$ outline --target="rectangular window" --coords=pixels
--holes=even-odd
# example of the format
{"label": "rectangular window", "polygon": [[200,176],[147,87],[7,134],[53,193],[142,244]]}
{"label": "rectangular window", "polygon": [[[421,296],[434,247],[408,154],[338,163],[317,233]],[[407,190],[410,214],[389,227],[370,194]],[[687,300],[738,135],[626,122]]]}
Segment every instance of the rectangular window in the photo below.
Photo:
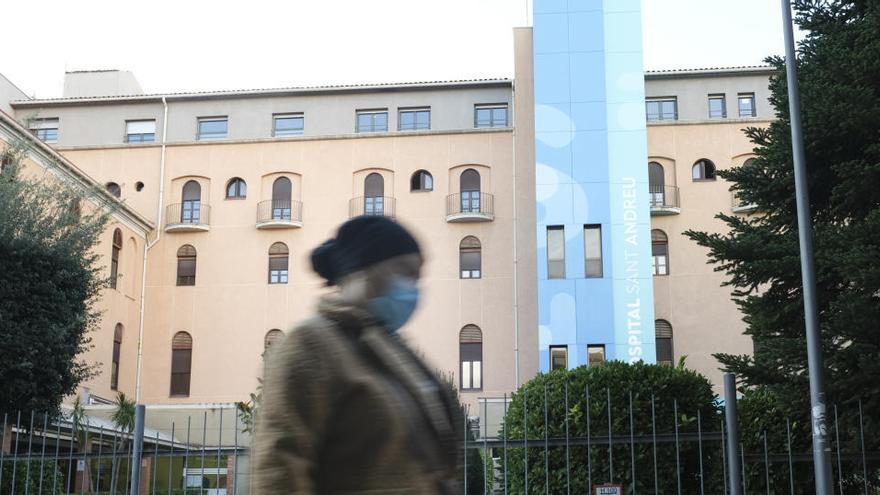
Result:
{"label": "rectangular window", "polygon": [[481,371],[481,361],[461,361],[461,378],[462,376],[461,386],[462,390],[470,390],[481,389],[482,387],[481,378],[482,380]]}
{"label": "rectangular window", "polygon": [[430,130],[430,108],[408,108],[406,109],[399,109],[398,120],[398,130],[404,131],[407,130]]}
{"label": "rectangular window", "polygon": [[228,117],[224,116],[220,117],[202,117],[198,118],[198,140],[212,140],[225,139],[228,134]]}
{"label": "rectangular window", "polygon": [[601,344],[595,345],[588,345],[587,351],[588,357],[588,366],[594,366],[599,365],[604,363],[606,359],[605,356],[605,345]]}
{"label": "rectangular window", "polygon": [[563,226],[547,226],[547,245],[548,267],[548,279],[565,279],[565,235]]}
{"label": "rectangular window", "polygon": [[475,105],[475,110],[474,123],[475,128],[483,128],[504,127],[508,126],[508,104],[498,104],[482,105]]}
{"label": "rectangular window", "polygon": [[377,110],[357,110],[356,115],[357,119],[356,132],[360,133],[381,132],[387,132],[388,128],[388,114],[387,109],[379,109]]}
{"label": "rectangular window", "polygon": [[302,135],[304,132],[304,115],[300,113],[296,114],[277,114],[273,115],[273,136],[277,137],[298,135]]}
{"label": "rectangular window", "polygon": [[738,95],[739,117],[756,117],[755,98],[755,93],[741,93]]}
{"label": "rectangular window", "polygon": [[276,257],[270,257],[269,262],[269,284],[288,284],[288,256],[278,256]]}
{"label": "rectangular window", "polygon": [[189,396],[190,390],[192,353],[192,349],[172,349],[172,364],[170,394],[172,396]]}
{"label": "rectangular window", "polygon": [[39,139],[47,143],[57,143],[59,126],[59,118],[43,118],[41,119],[32,119],[28,122],[29,128],[35,135]]}
{"label": "rectangular window", "polygon": [[710,94],[708,98],[709,110],[709,119],[719,119],[727,117],[726,108],[726,98],[724,94]]}
{"label": "rectangular window", "polygon": [[652,263],[653,275],[658,276],[663,276],[668,275],[669,271],[668,262],[668,249],[666,245],[661,246],[656,244],[652,246]]}
{"label": "rectangular window", "polygon": [[130,143],[155,142],[156,120],[128,120],[126,123],[126,129],[125,142]]}
{"label": "rectangular window", "polygon": [[601,278],[603,274],[602,245],[601,225],[584,225],[584,232],[585,271],[585,278]]}
{"label": "rectangular window", "polygon": [[558,369],[568,369],[567,357],[567,353],[568,349],[567,346],[550,346],[550,367],[551,371]]}
{"label": "rectangular window", "polygon": [[178,258],[177,277],[177,286],[195,286],[196,268],[196,257],[190,258]]}
{"label": "rectangular window", "polygon": [[658,98],[650,98],[646,100],[646,109],[647,121],[678,120],[677,104],[677,97],[662,97]]}

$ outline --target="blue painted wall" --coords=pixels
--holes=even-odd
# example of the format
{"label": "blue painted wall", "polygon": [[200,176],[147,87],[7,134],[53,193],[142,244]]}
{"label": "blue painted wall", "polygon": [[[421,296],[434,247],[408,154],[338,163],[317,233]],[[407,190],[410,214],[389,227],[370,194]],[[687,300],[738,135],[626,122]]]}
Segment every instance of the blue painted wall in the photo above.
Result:
{"label": "blue painted wall", "polygon": [[[540,344],[540,370],[549,370],[549,345],[568,345],[569,368],[586,364],[588,344],[605,344],[607,359],[655,362],[655,351],[648,186],[640,0],[534,0],[534,38],[537,228]],[[566,279],[547,279],[547,225],[564,225],[566,238]],[[603,278],[585,278],[583,229],[585,224],[602,224]]]}

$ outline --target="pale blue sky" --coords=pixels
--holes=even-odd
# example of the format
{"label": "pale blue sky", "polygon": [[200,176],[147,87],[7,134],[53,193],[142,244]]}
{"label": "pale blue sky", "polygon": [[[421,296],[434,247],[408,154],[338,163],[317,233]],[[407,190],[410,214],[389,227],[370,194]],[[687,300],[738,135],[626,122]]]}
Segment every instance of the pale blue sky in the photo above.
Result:
{"label": "pale blue sky", "polygon": [[[411,81],[512,76],[512,27],[527,24],[527,0],[214,0],[155,0],[151,2],[133,2],[129,0],[4,0],[0,13],[5,19],[0,61],[0,71],[29,94],[39,97],[60,97],[64,70],[115,68],[133,70],[147,93],[369,82]],[[779,2],[767,0],[643,0],[643,20],[646,69],[657,69],[760,64],[765,56],[783,52]]]}

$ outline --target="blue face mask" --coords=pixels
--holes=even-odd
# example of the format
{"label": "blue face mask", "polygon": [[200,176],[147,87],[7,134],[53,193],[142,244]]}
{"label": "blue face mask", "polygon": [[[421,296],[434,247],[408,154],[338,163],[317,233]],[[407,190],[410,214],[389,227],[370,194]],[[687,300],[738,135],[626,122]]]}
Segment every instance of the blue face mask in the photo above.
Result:
{"label": "blue face mask", "polygon": [[383,294],[370,300],[368,304],[369,310],[383,325],[389,333],[394,333],[407,322],[416,308],[419,297],[419,292],[415,279],[396,277],[391,280]]}

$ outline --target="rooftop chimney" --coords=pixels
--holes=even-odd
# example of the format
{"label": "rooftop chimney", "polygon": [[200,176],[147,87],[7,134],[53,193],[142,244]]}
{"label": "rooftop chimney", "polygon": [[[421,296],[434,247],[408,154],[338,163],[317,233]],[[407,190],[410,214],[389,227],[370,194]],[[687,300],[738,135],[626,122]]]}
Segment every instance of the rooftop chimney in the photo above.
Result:
{"label": "rooftop chimney", "polygon": [[132,73],[128,71],[114,70],[96,70],[92,71],[71,71],[65,73],[63,97],[90,97],[136,95],[143,94],[143,90]]}

